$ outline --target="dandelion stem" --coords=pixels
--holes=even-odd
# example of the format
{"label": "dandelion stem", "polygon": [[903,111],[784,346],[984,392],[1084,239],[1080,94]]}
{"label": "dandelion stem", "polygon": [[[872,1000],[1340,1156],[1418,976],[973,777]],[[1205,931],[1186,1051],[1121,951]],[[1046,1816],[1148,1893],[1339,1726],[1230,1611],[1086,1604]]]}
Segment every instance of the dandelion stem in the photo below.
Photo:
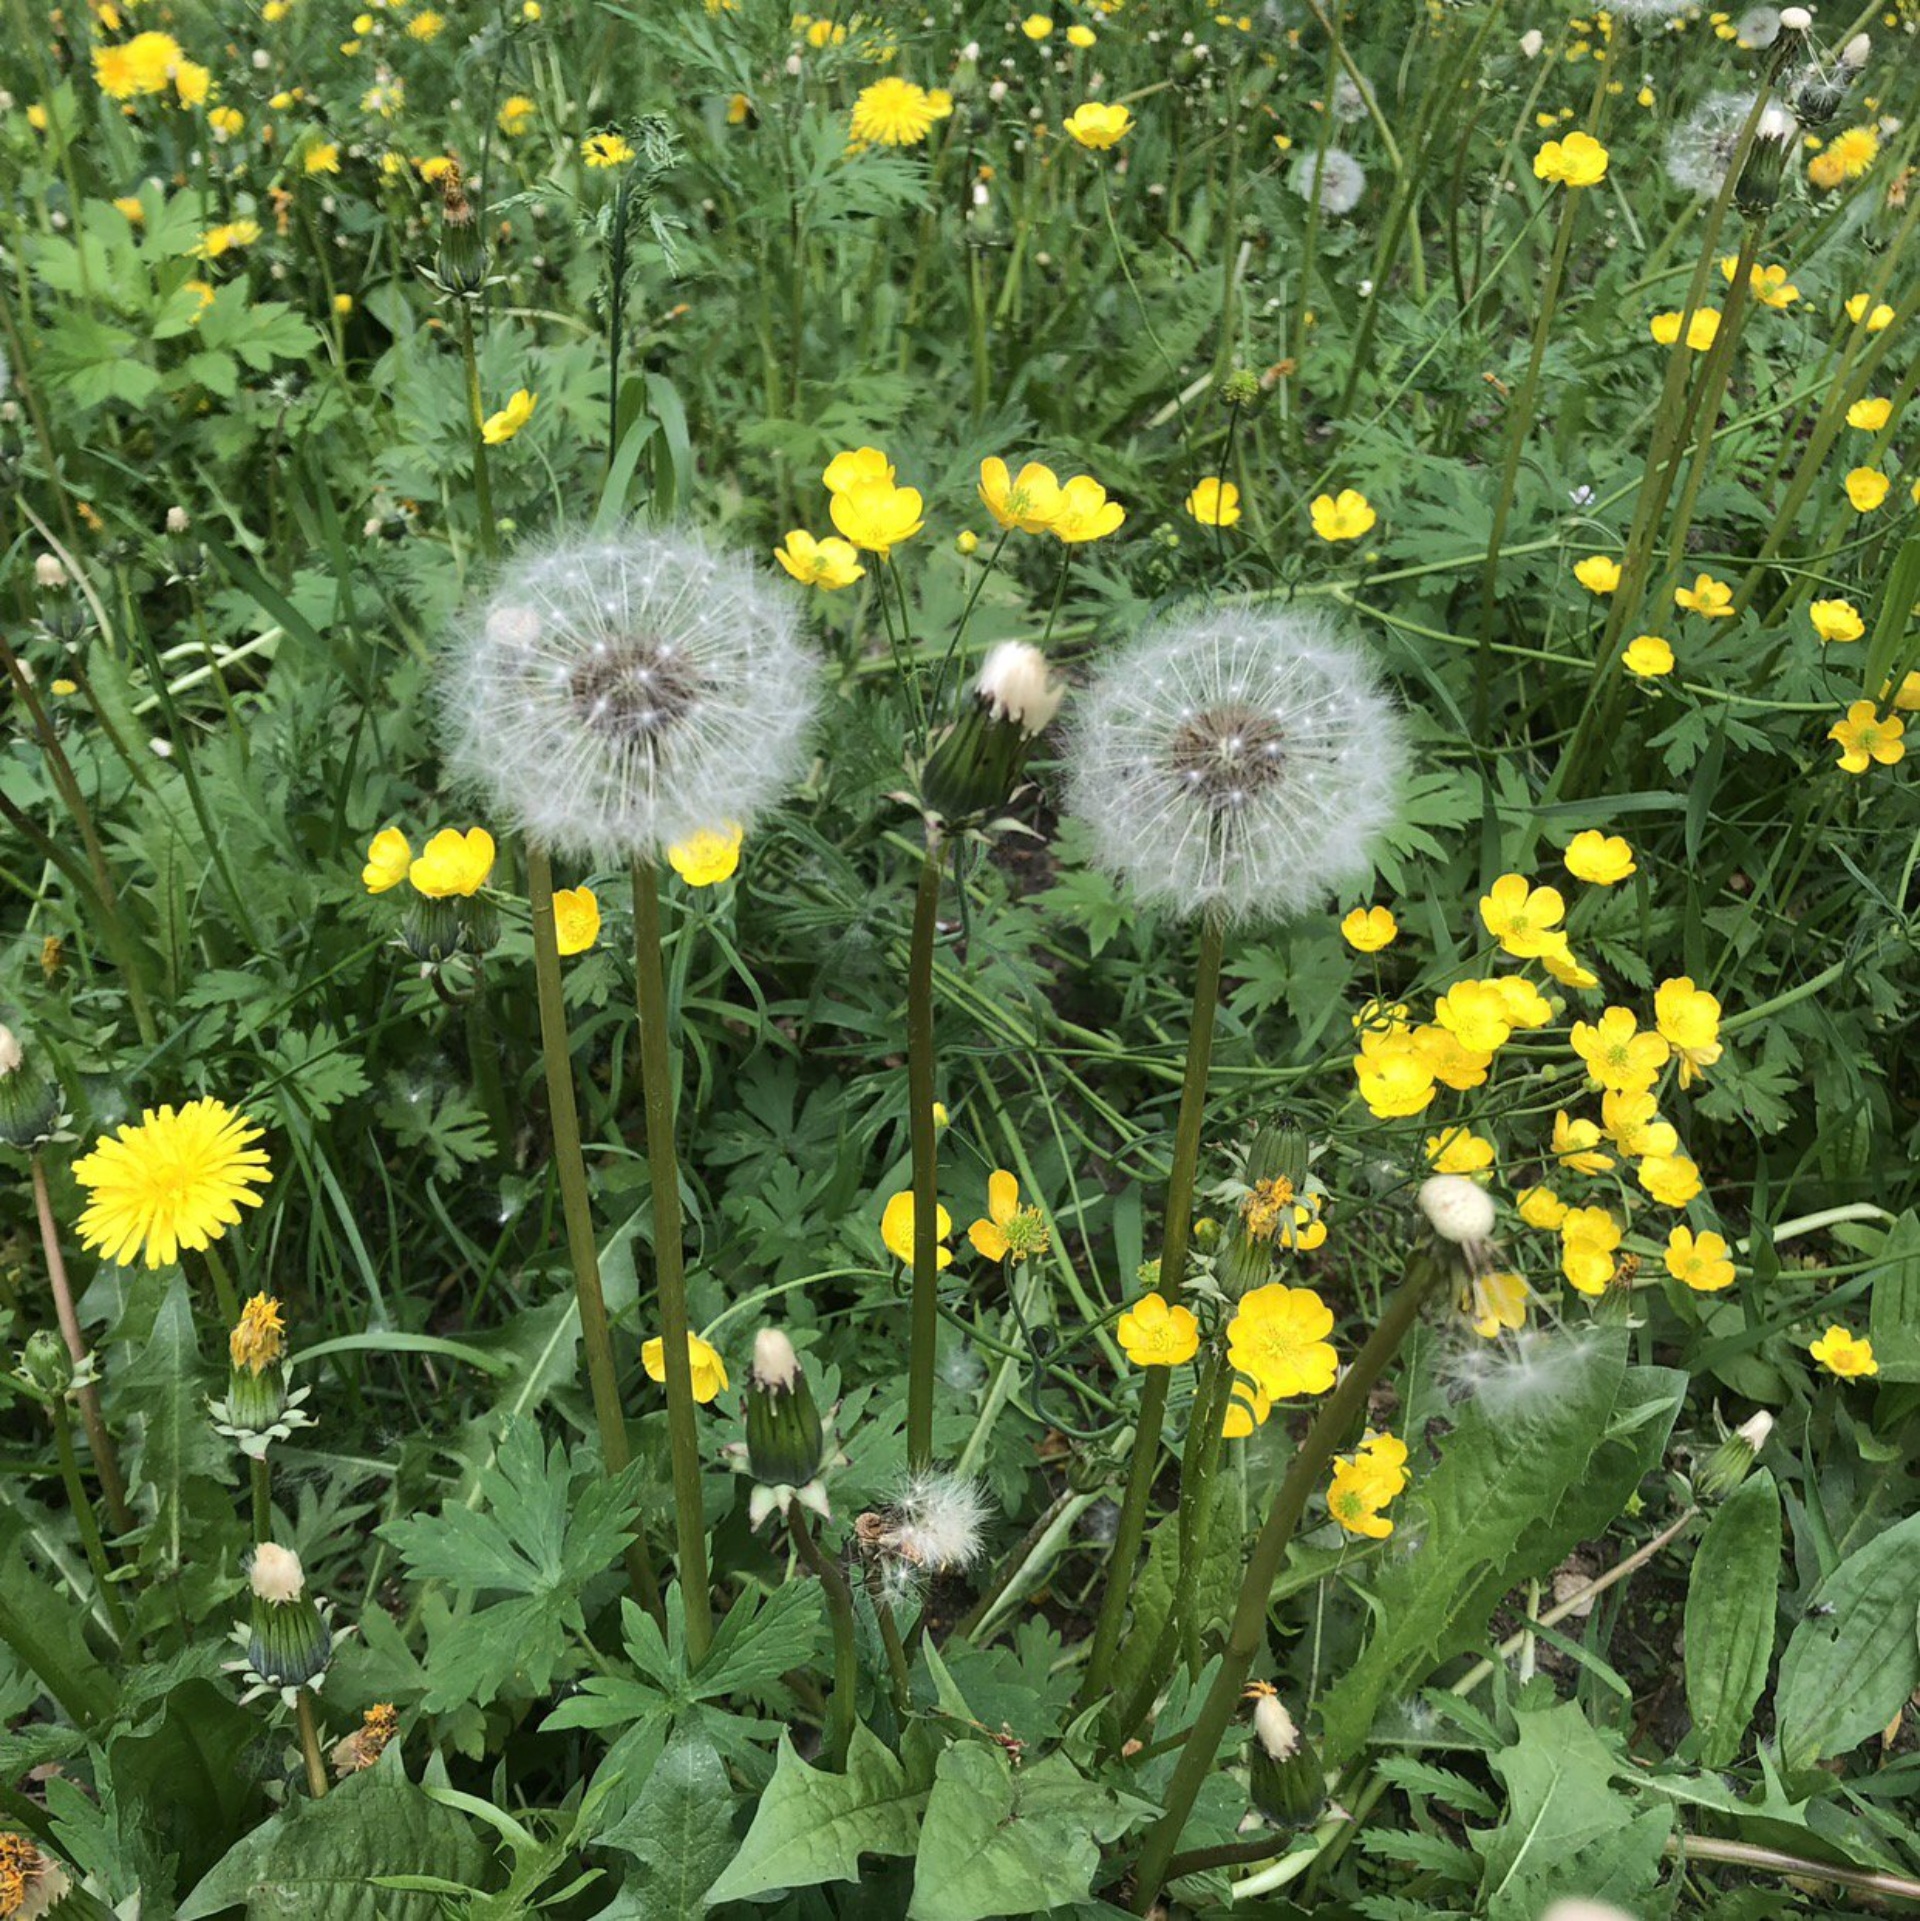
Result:
{"label": "dandelion stem", "polygon": [[131,1630],[119,1599],[111,1584],[111,1568],[93,1508],[80,1473],[72,1441],[70,1421],[63,1398],[55,1397],[50,1408],[61,1475],[86,1558],[95,1578],[101,1608],[117,1646],[125,1648]]}
{"label": "dandelion stem", "polygon": [[844,1764],[854,1725],[857,1706],[858,1664],[852,1593],[849,1582],[837,1562],[826,1555],[815,1540],[801,1505],[796,1501],[789,1506],[789,1528],[797,1554],[819,1580],[825,1594],[834,1644],[834,1685],[823,1735],[829,1764],[836,1769]]}
{"label": "dandelion stem", "polygon": [[933,1460],[933,1407],[938,1326],[938,1198],[933,970],[941,879],[942,840],[937,828],[929,828],[916,894],[907,984],[909,1126],[912,1158],[913,1238],[907,1437],[908,1467],[915,1473],[929,1468]]}
{"label": "dandelion stem", "polygon": [[266,1543],[273,1539],[271,1512],[270,1473],[265,1456],[249,1457],[253,1537],[256,1543]]}
{"label": "dandelion stem", "polygon": [[[1225,932],[1223,920],[1209,913],[1202,922],[1188,1046],[1163,1228],[1158,1290],[1171,1306],[1182,1298]],[[1132,1586],[1151,1490],[1158,1468],[1159,1445],[1172,1369],[1151,1366],[1142,1390],[1128,1479],[1088,1665],[1078,1698],[1083,1707],[1097,1701],[1106,1691]]]}
{"label": "dandelion stem", "polygon": [[685,1609],[688,1653],[694,1667],[705,1657],[712,1633],[697,1415],[693,1392],[675,1128],[675,1099],[662,954],[658,868],[650,859],[633,862],[636,979],[650,1185],[654,1218],[654,1248],[658,1314],[662,1340],[675,1508],[678,1574]]}
{"label": "dandelion stem", "polygon": [[[88,1351],[77,1318],[41,1154],[36,1149],[29,1158],[36,1210],[57,1321],[71,1360],[77,1368],[85,1361]],[[78,1388],[77,1399],[109,1518],[117,1535],[129,1532],[135,1523],[127,1501],[125,1484],[94,1383],[88,1382]]]}
{"label": "dandelion stem", "polygon": [[[552,868],[546,850],[529,843],[527,864],[539,1017],[555,1160],[591,1391],[604,1464],[609,1474],[621,1473],[632,1458],[613,1356],[610,1327],[601,1283],[573,1081],[552,900]],[[664,1619],[658,1585],[642,1531],[630,1543],[624,1556],[634,1594],[656,1619]]]}
{"label": "dandelion stem", "polygon": [[1423,1262],[1411,1270],[1351,1366],[1325,1402],[1290,1465],[1251,1556],[1240,1590],[1220,1670],[1189,1732],[1173,1776],[1164,1794],[1166,1811],[1148,1835],[1137,1873],[1133,1911],[1148,1913],[1165,1879],[1167,1866],[1233,1716],[1254,1657],[1264,1639],[1271,1589],[1309,1500],[1342,1439],[1364,1412],[1368,1395],[1414,1325],[1424,1300],[1445,1273],[1440,1264]]}
{"label": "dandelion stem", "polygon": [[312,1690],[303,1686],[297,1691],[296,1712],[301,1747],[306,1769],[309,1791],[315,1799],[324,1798],[328,1791],[327,1773],[320,1745]]}
{"label": "dandelion stem", "polygon": [[462,298],[458,303],[460,342],[465,373],[469,419],[472,435],[474,486],[476,504],[479,516],[479,539],[482,550],[489,559],[497,557],[498,547],[484,429],[485,415],[474,341],[471,303]]}
{"label": "dandelion stem", "polygon": [[867,1579],[868,1595],[889,1666],[893,1703],[898,1717],[904,1722],[911,1705],[911,1680],[910,1667],[901,1635],[877,1568],[870,1566]]}

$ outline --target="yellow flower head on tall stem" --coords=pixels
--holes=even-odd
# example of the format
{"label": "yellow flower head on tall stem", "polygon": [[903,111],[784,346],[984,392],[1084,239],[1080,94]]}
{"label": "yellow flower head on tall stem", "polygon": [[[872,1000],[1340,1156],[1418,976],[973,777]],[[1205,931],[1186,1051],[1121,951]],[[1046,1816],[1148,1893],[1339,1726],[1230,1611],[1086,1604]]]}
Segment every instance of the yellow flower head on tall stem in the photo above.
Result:
{"label": "yellow flower head on tall stem", "polygon": [[1310,504],[1310,518],[1314,533],[1324,541],[1337,542],[1359,538],[1372,529],[1377,521],[1377,513],[1365,495],[1358,490],[1347,487],[1335,495],[1319,494]]}
{"label": "yellow flower head on tall stem", "polygon": [[833,591],[852,584],[866,574],[854,548],[848,541],[832,536],[817,540],[805,530],[795,529],[788,533],[784,545],[774,550],[774,557],[788,574],[803,585],[813,585],[824,591]]}
{"label": "yellow flower head on tall stem", "polygon": [[91,1197],[77,1227],[83,1244],[125,1267],[142,1256],[149,1269],[175,1264],[182,1249],[202,1251],[240,1219],[238,1207],[262,1204],[252,1187],[272,1179],[266,1153],[253,1145],[264,1132],[215,1098],[202,1098],[175,1110],[171,1105],[144,1110],[139,1125],[123,1125],[115,1138],[101,1137],[92,1151],[74,1163],[73,1174]]}
{"label": "yellow flower head on tall stem", "polygon": [[406,879],[413,860],[412,850],[404,834],[396,827],[389,826],[376,834],[369,846],[362,874],[363,883],[370,893],[384,893]]}
{"label": "yellow flower head on tall stem", "polygon": [[243,1308],[240,1320],[230,1332],[229,1348],[232,1367],[257,1376],[283,1357],[285,1326],[279,1303],[262,1292],[250,1298]]}
{"label": "yellow flower head on tall stem", "polygon": [[1063,126],[1068,135],[1084,148],[1096,151],[1111,149],[1132,129],[1134,122],[1130,110],[1123,105],[1109,105],[1091,101],[1083,104],[1065,118]]}
{"label": "yellow flower head on tall stem", "polygon": [[739,822],[727,822],[716,828],[702,830],[667,848],[668,862],[687,885],[698,889],[716,885],[730,878],[737,871],[744,837],[744,828]]}
{"label": "yellow flower head on tall stem", "polygon": [[409,869],[409,878],[416,891],[429,898],[471,897],[485,885],[495,863],[496,851],[492,837],[485,829],[477,827],[464,831],[446,828],[433,835]]}
{"label": "yellow flower head on tall stem", "polygon": [[1049,468],[1037,462],[1028,462],[1013,476],[1005,460],[991,456],[981,462],[978,496],[1001,529],[1036,534],[1051,531],[1065,504],[1059,480]]}
{"label": "yellow flower head on tall stem", "polygon": [[[729,1380],[722,1358],[714,1348],[699,1336],[689,1332],[687,1338],[693,1397],[698,1403],[709,1404],[729,1386]],[[642,1343],[642,1367],[651,1380],[661,1384],[666,1378],[663,1338],[655,1337]]]}
{"label": "yellow flower head on tall stem", "polygon": [[1327,1338],[1333,1327],[1332,1313],[1314,1290],[1289,1288],[1276,1283],[1253,1289],[1242,1298],[1228,1328],[1229,1357],[1236,1370],[1253,1378],[1272,1399],[1327,1392],[1332,1387],[1338,1368],[1337,1353]]}
{"label": "yellow flower head on tall stem", "polygon": [[[904,1190],[891,1196],[884,1208],[881,1229],[883,1243],[898,1261],[909,1268],[913,1265],[915,1216],[914,1197],[911,1190]],[[952,1251],[943,1245],[952,1233],[952,1218],[945,1206],[936,1204],[936,1242],[939,1268],[945,1269],[953,1259]]]}
{"label": "yellow flower head on tall stem", "polygon": [[1116,1335],[1129,1361],[1137,1367],[1174,1366],[1190,1360],[1198,1348],[1198,1322],[1192,1311],[1181,1305],[1169,1305],[1157,1291],[1146,1295],[1118,1317]]}
{"label": "yellow flower head on tall stem", "polygon": [[1005,1169],[995,1169],[988,1180],[988,1215],[972,1222],[967,1235],[976,1252],[989,1261],[1016,1264],[1045,1253],[1051,1243],[1045,1218],[1037,1207],[1021,1207],[1017,1178]]}
{"label": "yellow flower head on tall stem", "polygon": [[917,534],[924,526],[922,497],[917,489],[899,487],[885,480],[859,480],[832,495],[831,514],[836,528],[853,546],[887,559],[893,547]]}
{"label": "yellow flower head on tall stem", "polygon": [[1187,497],[1184,505],[1190,516],[1202,525],[1223,528],[1234,526],[1241,516],[1239,487],[1216,476],[1208,476],[1201,479]]}
{"label": "yellow flower head on tall stem", "polygon": [[503,408],[487,416],[482,425],[482,439],[488,446],[501,445],[515,437],[532,417],[539,397],[523,388],[514,392]]}
{"label": "yellow flower head on tall stem", "polygon": [[1841,1324],[1832,1324],[1810,1347],[1811,1357],[1839,1378],[1849,1380],[1876,1375],[1879,1370],[1870,1339],[1855,1336]]}
{"label": "yellow flower head on tall stem", "polygon": [[601,915],[597,898],[592,889],[584,885],[576,888],[554,890],[552,900],[558,953],[562,956],[571,956],[591,949],[598,940],[601,924]]}
{"label": "yellow flower head on tall stem", "polygon": [[1125,510],[1119,502],[1110,500],[1103,485],[1087,474],[1070,477],[1062,486],[1060,510],[1047,529],[1064,543],[1074,545],[1087,543],[1104,538],[1118,530],[1125,518]]}
{"label": "yellow flower head on tall stem", "polygon": [[1609,161],[1609,152],[1601,142],[1585,132],[1576,131],[1561,139],[1547,141],[1534,156],[1533,169],[1537,179],[1574,188],[1595,186],[1606,177]]}

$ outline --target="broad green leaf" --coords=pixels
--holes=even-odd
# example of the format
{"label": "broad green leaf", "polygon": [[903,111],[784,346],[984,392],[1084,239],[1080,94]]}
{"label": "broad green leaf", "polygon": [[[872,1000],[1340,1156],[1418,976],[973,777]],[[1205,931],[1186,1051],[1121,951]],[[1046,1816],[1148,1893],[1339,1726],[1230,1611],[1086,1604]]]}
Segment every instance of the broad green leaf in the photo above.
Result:
{"label": "broad green leaf", "polygon": [[1766,1680],[1774,1642],[1782,1537],[1779,1492],[1771,1474],[1763,1469],[1751,1475],[1719,1509],[1701,1541],[1691,1569],[1684,1617],[1686,1691],[1703,1766],[1724,1768],[1735,1758]]}
{"label": "broad green leaf", "polygon": [[244,1837],[195,1887],[177,1913],[176,1921],[210,1921],[238,1908],[249,1921],[284,1921],[296,1914],[304,1921],[436,1921],[443,1911],[435,1897],[372,1887],[372,1876],[430,1875],[472,1886],[480,1880],[488,1854],[461,1815],[435,1801],[406,1777],[397,1744],[370,1770],[348,1777],[321,1800],[301,1798]]}
{"label": "broad green leaf", "polygon": [[1112,1842],[1152,1809],[1152,1805],[1083,1779],[1064,1755],[1057,1753],[1015,1771],[1003,1749],[967,1740],[946,1749],[939,1758],[917,1852],[910,1921],[987,1921],[988,1917],[1037,1915],[1089,1896],[1100,1862],[1100,1844]]}
{"label": "broad green leaf", "polygon": [[1911,1516],[1847,1558],[1816,1589],[1808,1616],[1796,1626],[1783,1656],[1776,1692],[1776,1716],[1782,1760],[1790,1767],[1806,1766],[1843,1753],[1886,1726],[1920,1681],[1920,1640],[1916,1636],[1916,1596],[1920,1594],[1920,1515]]}
{"label": "broad green leaf", "polygon": [[1341,1765],[1362,1747],[1381,1701],[1419,1682],[1446,1658],[1480,1647],[1492,1610],[1516,1582],[1548,1573],[1573,1545],[1603,1532],[1659,1458],[1685,1389],[1685,1377],[1666,1369],[1624,1368],[1625,1335],[1613,1332],[1513,1364],[1516,1373],[1484,1383],[1440,1448],[1440,1463],[1410,1490],[1397,1524],[1403,1533],[1422,1542],[1418,1553],[1385,1561],[1374,1584],[1379,1625],[1364,1652],[1329,1693],[1323,1707],[1327,1759]]}
{"label": "broad green leaf", "polygon": [[1870,1337],[1881,1379],[1892,1382],[1920,1382],[1920,1216],[1909,1210],[1900,1216],[1886,1233],[1876,1257],[1886,1264],[1877,1268],[1873,1278],[1870,1313]]}
{"label": "broad green leaf", "polygon": [[856,1724],[844,1773],[837,1775],[807,1767],[783,1732],[775,1772],[737,1855],[709,1890],[709,1903],[757,1899],[782,1891],[836,1881],[858,1882],[862,1855],[905,1856],[914,1854],[928,1789],[911,1781],[903,1764],[863,1725]]}
{"label": "broad green leaf", "polygon": [[641,1793],[617,1825],[597,1837],[599,1844],[634,1856],[638,1866],[628,1876],[622,1893],[642,1898],[639,1911],[663,1921],[695,1921],[706,1909],[705,1895],[737,1849],[730,1813],[734,1798],[720,1756],[711,1744],[701,1739],[675,1739],[653,1768]]}
{"label": "broad green leaf", "polygon": [[232,1474],[230,1453],[213,1431],[207,1416],[208,1378],[197,1347],[190,1299],[184,1277],[177,1272],[169,1283],[148,1336],[124,1378],[123,1399],[127,1408],[144,1416],[144,1437],[138,1454],[137,1480],[152,1487],[158,1512],[148,1541],[164,1569],[178,1568],[185,1552],[183,1498],[187,1482],[196,1475],[228,1480]]}
{"label": "broad green leaf", "polygon": [[176,1857],[181,1882],[193,1881],[214,1867],[232,1839],[263,1811],[260,1784],[253,1774],[233,1762],[260,1733],[258,1720],[235,1702],[230,1686],[196,1678],[175,1690],[164,1716],[150,1732],[116,1738],[107,1752],[119,1806],[137,1811],[157,1845]]}

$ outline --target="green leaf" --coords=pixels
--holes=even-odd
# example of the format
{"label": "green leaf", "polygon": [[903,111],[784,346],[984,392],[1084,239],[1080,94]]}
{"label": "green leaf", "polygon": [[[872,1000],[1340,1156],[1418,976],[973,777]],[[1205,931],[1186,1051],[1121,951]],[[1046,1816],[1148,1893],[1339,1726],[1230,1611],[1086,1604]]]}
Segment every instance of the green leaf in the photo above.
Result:
{"label": "green leaf", "polygon": [[1599,1535],[1624,1508],[1640,1478],[1656,1464],[1685,1390],[1685,1377],[1667,1369],[1624,1368],[1625,1334],[1611,1331],[1582,1344],[1516,1363],[1524,1372],[1486,1382],[1441,1447],[1441,1462],[1410,1491],[1399,1526],[1424,1542],[1419,1554],[1385,1562],[1374,1584],[1378,1628],[1364,1652],[1329,1693],[1323,1707],[1326,1758],[1339,1766],[1360,1750],[1381,1701],[1418,1683],[1445,1659],[1479,1647],[1491,1612],[1516,1582],[1548,1573],[1577,1542]]}
{"label": "green leaf", "polygon": [[144,1417],[144,1435],[138,1458],[137,1479],[152,1486],[158,1510],[148,1543],[158,1551],[162,1568],[178,1569],[186,1552],[183,1499],[188,1480],[200,1476],[229,1481],[232,1472],[228,1454],[207,1419],[208,1379],[196,1344],[190,1298],[184,1277],[176,1272],[168,1285],[146,1341],[124,1377],[124,1405]]}
{"label": "green leaf", "polygon": [[705,1911],[707,1892],[737,1850],[730,1814],[734,1797],[718,1751],[705,1739],[675,1739],[653,1768],[639,1797],[617,1825],[598,1837],[599,1844],[634,1856],[639,1866],[627,1878],[622,1894],[641,1898],[639,1911],[660,1921],[693,1921]]}
{"label": "green leaf", "polygon": [[844,1775],[826,1773],[803,1764],[783,1731],[775,1772],[737,1856],[708,1892],[709,1903],[763,1898],[778,1892],[833,1881],[859,1881],[861,1855],[906,1856],[914,1853],[928,1792],[911,1781],[904,1767],[864,1725],[856,1723]]}
{"label": "green leaf", "polygon": [[1870,1313],[1870,1337],[1881,1380],[1903,1383],[1920,1382],[1920,1216],[1909,1209],[1895,1221],[1882,1240],[1877,1258],[1886,1264],[1875,1269],[1872,1285]]}
{"label": "green leaf", "polygon": [[1100,1844],[1116,1840],[1137,1820],[1153,1811],[1151,1804],[1084,1780],[1062,1753],[1053,1755],[1015,1771],[1005,1750],[969,1741],[947,1748],[939,1758],[918,1846],[910,1921],[987,1921],[987,1917],[1036,1915],[1087,1897],[1100,1866]]}
{"label": "green leaf", "polygon": [[1630,1802],[1611,1785],[1621,1763],[1577,1705],[1563,1702],[1543,1711],[1518,1711],[1516,1743],[1491,1757],[1491,1766],[1507,1788],[1507,1816],[1498,1828],[1471,1835],[1486,1864],[1482,1893],[1486,1921],[1533,1921],[1552,1900],[1565,1895],[1591,1895],[1604,1884],[1611,1900],[1633,1899],[1653,1888],[1659,1871],[1661,1845],[1672,1820],[1669,1810],[1657,1807],[1635,1821]]}
{"label": "green leaf", "polygon": [[1911,1516],[1844,1560],[1815,1590],[1809,1614],[1795,1627],[1782,1660],[1775,1697],[1781,1759],[1790,1767],[1802,1767],[1844,1753],[1885,1726],[1920,1682],[1920,1640],[1916,1636],[1916,1594],[1920,1592],[1920,1515]]}
{"label": "green leaf", "polygon": [[1763,1469],[1751,1475],[1721,1507],[1702,1538],[1690,1572],[1684,1620],[1686,1690],[1703,1766],[1728,1766],[1736,1756],[1765,1682],[1773,1649],[1782,1539],[1779,1493],[1771,1474]]}
{"label": "green leaf", "polygon": [[433,1875],[468,1886],[477,1882],[485,1869],[486,1853],[462,1816],[438,1803],[405,1776],[397,1744],[370,1770],[348,1777],[323,1799],[301,1798],[243,1838],[195,1887],[177,1913],[176,1921],[209,1921],[239,1907],[249,1921],[284,1921],[293,1914],[305,1921],[434,1921],[443,1912],[435,1897],[372,1887],[372,1876]]}

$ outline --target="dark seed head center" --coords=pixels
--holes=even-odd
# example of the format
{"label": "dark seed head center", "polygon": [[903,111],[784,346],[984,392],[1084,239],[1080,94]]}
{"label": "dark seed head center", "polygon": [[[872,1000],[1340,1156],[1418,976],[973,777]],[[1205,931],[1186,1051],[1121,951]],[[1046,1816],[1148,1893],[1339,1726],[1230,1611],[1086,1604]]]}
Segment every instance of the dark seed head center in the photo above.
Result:
{"label": "dark seed head center", "polygon": [[1286,767],[1287,747],[1284,727],[1271,713],[1242,703],[1227,703],[1188,715],[1174,735],[1171,752],[1172,769],[1185,786],[1215,812],[1236,811],[1281,777]]}
{"label": "dark seed head center", "polygon": [[699,677],[692,665],[671,646],[651,637],[635,636],[616,643],[602,643],[570,670],[567,692],[581,721],[591,730],[614,739],[633,742],[658,741],[691,709],[699,690]]}

